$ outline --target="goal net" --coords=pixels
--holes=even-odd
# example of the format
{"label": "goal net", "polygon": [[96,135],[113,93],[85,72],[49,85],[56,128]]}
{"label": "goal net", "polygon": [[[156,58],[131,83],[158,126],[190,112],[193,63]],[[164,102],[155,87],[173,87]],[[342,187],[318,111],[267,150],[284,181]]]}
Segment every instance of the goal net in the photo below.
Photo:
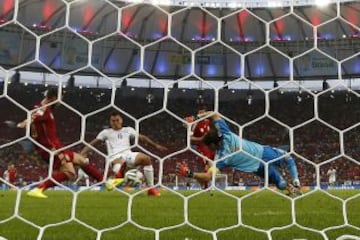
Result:
{"label": "goal net", "polygon": [[[128,239],[360,239],[360,154],[359,144],[360,83],[360,5],[359,1],[341,0],[262,0],[255,1],[144,0],[0,0],[0,239]],[[268,182],[269,166],[276,165],[277,169],[288,182],[292,181],[286,167],[279,164],[281,158],[265,164],[265,177],[232,169],[225,169],[207,183],[176,176],[176,165],[183,163],[196,172],[202,172],[218,163],[206,158],[190,140],[203,118],[190,123],[184,119],[205,108],[218,113],[228,123],[231,131],[245,139],[285,150],[295,160],[301,184],[302,195],[291,197]],[[47,191],[48,199],[31,198],[26,194],[44,180],[52,179],[55,155],[59,153],[36,142],[29,123],[23,130],[16,125],[25,119],[31,120],[35,104],[41,102],[48,87],[58,88],[57,102],[52,106],[58,134],[64,146],[61,150],[80,152],[85,145],[91,148],[88,158],[91,164],[105,176],[101,183],[81,172],[77,181],[62,182]],[[115,177],[105,145],[90,146],[90,142],[104,129],[109,127],[109,114],[114,111],[120,112],[124,126],[132,126],[139,135],[132,140],[129,150],[147,155],[153,165],[155,188],[161,192],[160,198],[147,195],[149,189],[145,183],[132,187],[121,185],[111,192],[105,190],[106,179]],[[43,161],[38,152],[49,153],[49,162]],[[237,153],[248,154],[236,148]],[[139,167],[145,176],[146,169]],[[156,143],[167,148],[162,150]],[[143,142],[144,137],[152,140]]]}

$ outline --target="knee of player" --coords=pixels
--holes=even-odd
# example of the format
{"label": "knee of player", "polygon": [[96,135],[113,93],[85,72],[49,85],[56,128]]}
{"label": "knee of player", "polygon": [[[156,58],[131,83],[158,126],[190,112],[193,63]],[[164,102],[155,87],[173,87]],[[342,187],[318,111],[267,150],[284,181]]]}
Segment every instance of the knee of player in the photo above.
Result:
{"label": "knee of player", "polygon": [[63,172],[66,174],[70,181],[75,181],[77,178],[77,174],[74,172],[68,171]]}
{"label": "knee of player", "polygon": [[147,155],[143,155],[142,158],[142,162],[141,160],[142,165],[151,165],[151,158]]}
{"label": "knee of player", "polygon": [[277,188],[281,190],[285,190],[287,186],[287,184],[285,180],[283,179],[281,179],[277,184]]}
{"label": "knee of player", "polygon": [[89,158],[86,158],[82,156],[79,154],[74,154],[73,162],[78,165],[83,166],[89,164]]}
{"label": "knee of player", "polygon": [[210,172],[208,173],[207,173],[203,181],[207,182],[212,180],[212,173]]}
{"label": "knee of player", "polygon": [[287,159],[286,157],[286,163],[289,165],[296,165],[294,158],[293,159],[290,155]]}

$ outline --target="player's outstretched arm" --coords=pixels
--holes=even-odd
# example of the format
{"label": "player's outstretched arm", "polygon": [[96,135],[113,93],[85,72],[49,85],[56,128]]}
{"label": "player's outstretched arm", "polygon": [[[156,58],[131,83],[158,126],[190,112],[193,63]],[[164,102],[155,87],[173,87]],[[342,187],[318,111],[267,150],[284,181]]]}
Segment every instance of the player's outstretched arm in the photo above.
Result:
{"label": "player's outstretched arm", "polygon": [[194,116],[189,116],[183,119],[189,123],[191,123],[200,118],[205,118],[203,117],[210,118],[215,121],[221,119],[221,116],[217,113],[213,111],[205,111],[207,112],[200,113]]}
{"label": "player's outstretched arm", "polygon": [[22,121],[17,124],[16,127],[21,128],[25,128],[27,124],[27,119],[26,119]]}
{"label": "player's outstretched arm", "polygon": [[[34,122],[40,122],[46,120],[49,116],[50,115],[46,114],[45,115],[46,107],[42,107],[33,112],[31,116],[31,120],[30,124]],[[16,126],[19,128],[25,128],[28,122],[28,119],[24,119],[23,121],[19,122]]]}
{"label": "player's outstretched arm", "polygon": [[192,143],[198,143],[203,141],[205,135],[204,135],[200,137],[191,136],[190,139]]}
{"label": "player's outstretched arm", "polygon": [[139,141],[141,141],[152,146],[161,151],[166,151],[169,150],[165,147],[153,141],[153,140],[146,136],[142,134],[139,134]]}
{"label": "player's outstretched arm", "polygon": [[[80,153],[81,155],[86,157],[88,152],[92,149],[89,146],[85,145],[85,146],[81,151]],[[96,138],[94,139],[89,143],[92,146],[96,146],[99,142],[103,141],[97,138]]]}
{"label": "player's outstretched arm", "polygon": [[177,164],[176,167],[176,174],[181,176],[186,177],[193,178],[201,182],[207,182],[211,180],[212,180],[212,169],[214,168],[210,168],[207,172],[193,172],[188,168],[186,164]]}
{"label": "player's outstretched arm", "polygon": [[222,119],[221,118],[221,116],[217,113],[213,111],[206,111],[208,112],[201,113],[196,116],[199,118],[208,117],[215,121],[218,120]]}

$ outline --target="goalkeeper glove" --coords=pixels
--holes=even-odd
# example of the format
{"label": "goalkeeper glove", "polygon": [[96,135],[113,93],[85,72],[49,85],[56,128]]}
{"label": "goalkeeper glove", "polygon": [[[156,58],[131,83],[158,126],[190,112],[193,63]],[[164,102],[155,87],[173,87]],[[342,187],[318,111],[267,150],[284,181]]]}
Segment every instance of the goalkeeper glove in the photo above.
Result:
{"label": "goalkeeper glove", "polygon": [[191,123],[199,119],[200,118],[196,115],[194,116],[190,116],[185,118],[185,121],[189,123]]}

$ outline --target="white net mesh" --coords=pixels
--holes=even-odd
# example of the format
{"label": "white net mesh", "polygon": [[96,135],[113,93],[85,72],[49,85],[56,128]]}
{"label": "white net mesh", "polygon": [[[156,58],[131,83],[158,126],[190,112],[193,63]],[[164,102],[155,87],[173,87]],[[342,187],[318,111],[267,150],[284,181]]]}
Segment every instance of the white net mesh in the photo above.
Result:
{"label": "white net mesh", "polygon": [[[360,169],[357,152],[358,118],[356,78],[359,73],[358,60],[360,9],[359,2],[334,2],[325,9],[315,6],[302,6],[295,1],[284,7],[273,9],[244,4],[230,8],[216,8],[216,3],[203,4],[181,3],[187,6],[166,6],[116,1],[62,1],[2,0],[0,55],[1,71],[1,107],[5,110],[1,117],[1,168],[5,170],[1,180],[3,186],[0,215],[0,236],[12,239],[164,239],[360,239],[360,193],[354,188],[360,185]],[[156,186],[162,189],[163,196],[155,199],[143,197],[147,189],[128,192],[122,188],[110,193],[101,190],[103,182],[80,188],[64,183],[45,200],[27,198],[25,193],[45,178],[51,178],[54,154],[31,138],[29,123],[25,133],[13,128],[13,122],[32,117],[32,106],[42,98],[42,92],[49,85],[56,85],[59,89],[60,108],[57,112],[58,128],[66,149],[78,151],[92,139],[107,124],[109,112],[115,109],[121,112],[127,125],[133,126],[137,132],[146,133],[169,148],[168,152],[162,153],[135,140],[136,149],[150,156],[156,173]],[[197,107],[203,104],[222,115],[240,136],[274,146],[283,146],[296,160],[304,194],[294,198],[287,196],[270,185],[267,179],[269,163],[265,163],[265,180],[242,172],[225,172],[210,184],[210,189],[200,191],[200,185],[192,181],[194,191],[182,191],[182,185],[186,190],[186,181],[175,177],[175,163],[186,160],[192,169],[197,168],[201,154],[192,148],[189,137],[192,125],[182,119],[196,112]],[[93,149],[90,161],[108,177],[111,173],[104,148]],[[32,176],[14,182],[5,171],[9,163],[15,163],[16,167]],[[32,144],[50,153],[50,164],[46,165],[31,155]],[[338,179],[328,186],[331,168],[335,168]],[[339,96],[344,98],[346,104],[335,102]],[[325,85],[327,79],[334,79],[331,87]],[[68,77],[76,74],[83,75],[75,80]],[[38,17],[35,10],[41,11]]]}

